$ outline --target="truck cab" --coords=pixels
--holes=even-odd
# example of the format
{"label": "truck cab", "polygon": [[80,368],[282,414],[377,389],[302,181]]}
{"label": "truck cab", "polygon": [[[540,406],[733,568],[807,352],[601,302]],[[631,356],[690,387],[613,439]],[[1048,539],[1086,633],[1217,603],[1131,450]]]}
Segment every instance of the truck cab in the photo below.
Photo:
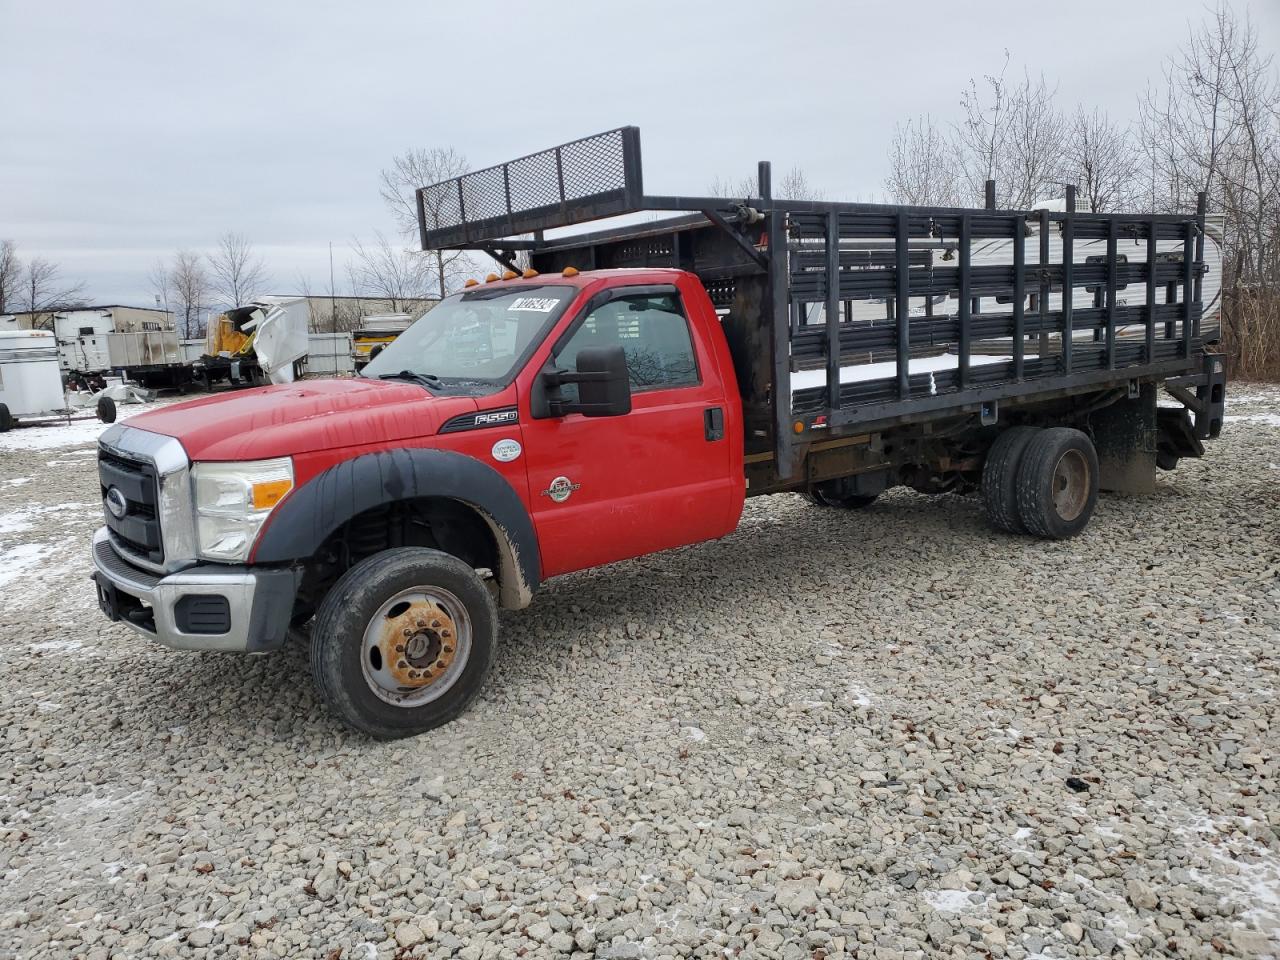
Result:
{"label": "truck cab", "polygon": [[106,522],[93,546],[99,601],[107,615],[172,648],[266,653],[283,645],[291,626],[316,618],[312,639],[320,686],[352,724],[380,736],[398,736],[444,722],[473,694],[493,652],[497,607],[522,608],[548,577],[725,535],[736,527],[744,502],[742,414],[734,370],[716,312],[697,277],[676,269],[565,271],[554,275],[491,276],[446,299],[383,350],[356,379],[311,381],[189,401],[150,412],[110,428],[101,438],[100,477]]}

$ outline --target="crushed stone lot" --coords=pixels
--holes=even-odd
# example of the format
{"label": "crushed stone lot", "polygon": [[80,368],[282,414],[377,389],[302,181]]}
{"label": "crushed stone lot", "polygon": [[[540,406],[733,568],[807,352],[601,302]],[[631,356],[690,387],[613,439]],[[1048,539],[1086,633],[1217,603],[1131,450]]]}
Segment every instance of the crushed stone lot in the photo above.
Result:
{"label": "crushed stone lot", "polygon": [[992,532],[975,499],[891,492],[863,514],[817,509],[792,494],[749,501],[741,529],[725,540],[551,581],[529,610],[503,613],[500,656],[482,695],[457,723],[415,740],[374,744],[332,721],[313,695],[303,644],[266,658],[169,653],[100,618],[89,581],[88,542],[99,520],[92,428],[55,440],[16,430],[0,446],[0,958],[303,957],[356,960],[416,957],[787,958],[1280,956],[1280,721],[1280,388],[1234,384],[1224,432],[1202,461],[1185,461],[1147,498],[1106,497],[1079,539],[1051,544]]}

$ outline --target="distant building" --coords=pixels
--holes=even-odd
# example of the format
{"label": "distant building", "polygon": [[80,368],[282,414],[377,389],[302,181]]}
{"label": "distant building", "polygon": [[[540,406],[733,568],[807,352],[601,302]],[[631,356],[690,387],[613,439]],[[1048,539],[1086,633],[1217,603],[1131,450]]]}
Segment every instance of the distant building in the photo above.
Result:
{"label": "distant building", "polygon": [[95,305],[90,306],[42,311],[29,311],[0,315],[0,329],[52,329],[59,341],[72,340],[80,336],[89,336],[117,332],[145,332],[173,330],[173,313],[153,308],[142,308],[119,305]]}

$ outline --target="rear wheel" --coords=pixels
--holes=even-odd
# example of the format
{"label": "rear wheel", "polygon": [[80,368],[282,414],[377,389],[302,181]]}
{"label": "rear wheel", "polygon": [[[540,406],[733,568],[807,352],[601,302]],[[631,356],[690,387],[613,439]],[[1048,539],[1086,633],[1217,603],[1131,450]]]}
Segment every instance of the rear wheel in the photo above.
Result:
{"label": "rear wheel", "polygon": [[988,452],[983,468],[981,483],[981,493],[986,513],[991,523],[998,528],[1011,533],[1025,533],[1025,527],[1018,514],[1017,497],[1017,481],[1019,464],[1028,445],[1040,431],[1032,426],[1016,426],[1005,430],[997,437]]}
{"label": "rear wheel", "polygon": [[103,423],[110,424],[115,422],[117,414],[116,404],[112,398],[107,396],[102,396],[97,400],[96,409],[96,413],[99,420]]}
{"label": "rear wheel", "polygon": [[1098,462],[1095,448],[1086,434],[1072,428],[1054,428],[1041,431],[1027,446],[1018,469],[1016,489],[1019,517],[1028,532],[1046,539],[1065,539],[1076,535],[1088,524],[1096,504],[1099,480]]}
{"label": "rear wheel", "polygon": [[493,659],[498,620],[493,598],[473,569],[456,557],[429,548],[390,549],[360,562],[341,577],[321,603],[311,634],[311,663],[317,690],[330,709],[355,729],[383,740],[420,734],[455,718],[479,691]]}
{"label": "rear wheel", "polygon": [[13,419],[8,406],[0,402],[0,433],[9,431],[13,425]]}

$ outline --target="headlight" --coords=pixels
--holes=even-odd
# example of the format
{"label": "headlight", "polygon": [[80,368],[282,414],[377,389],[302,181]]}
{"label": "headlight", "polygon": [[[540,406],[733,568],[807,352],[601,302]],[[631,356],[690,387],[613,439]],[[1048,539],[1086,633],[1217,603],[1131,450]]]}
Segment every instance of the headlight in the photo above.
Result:
{"label": "headlight", "polygon": [[294,484],[292,462],[288,457],[254,462],[197,463],[192,470],[196,504],[198,552],[201,556],[209,560],[245,562],[259,531],[272,510],[291,490]]}

